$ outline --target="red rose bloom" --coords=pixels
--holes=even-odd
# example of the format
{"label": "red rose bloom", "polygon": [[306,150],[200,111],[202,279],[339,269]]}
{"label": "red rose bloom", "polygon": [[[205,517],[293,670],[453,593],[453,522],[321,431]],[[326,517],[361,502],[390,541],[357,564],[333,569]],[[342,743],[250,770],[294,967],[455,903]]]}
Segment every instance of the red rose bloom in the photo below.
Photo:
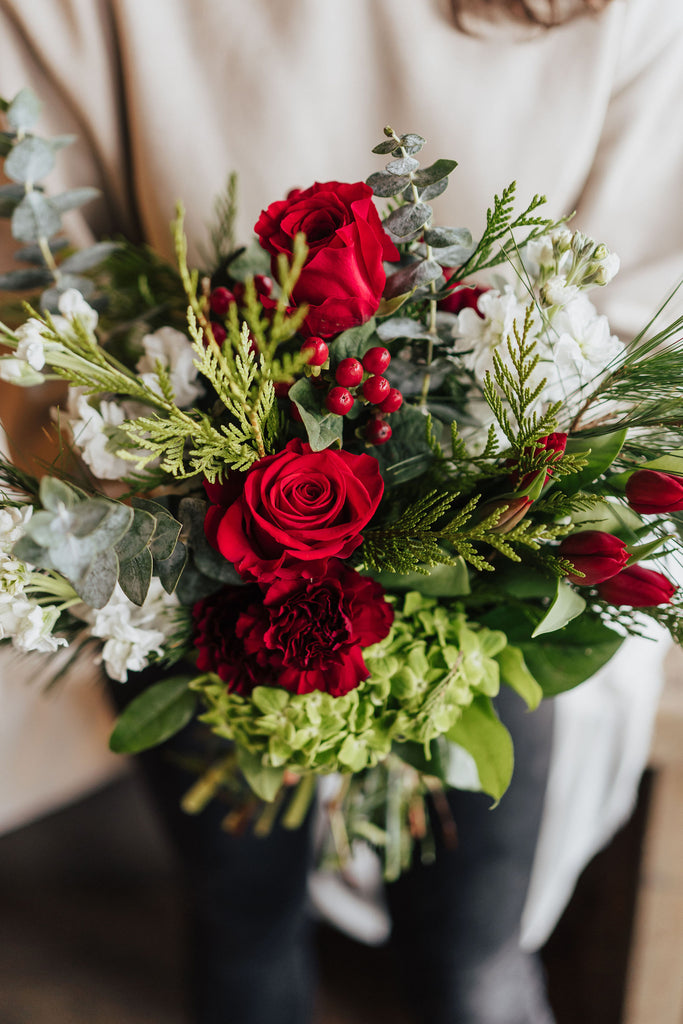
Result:
{"label": "red rose bloom", "polygon": [[597,589],[600,597],[610,604],[634,607],[652,607],[657,605],[670,603],[677,588],[665,575],[635,564],[622,570],[619,574],[600,584]]}
{"label": "red rose bloom", "polygon": [[626,484],[626,497],[631,507],[640,514],[662,514],[683,509],[683,477],[651,470],[640,470],[633,473]]}
{"label": "red rose bloom", "polygon": [[597,530],[589,530],[576,533],[564,538],[558,547],[561,556],[570,560],[574,566],[583,576],[568,574],[567,579],[580,586],[592,586],[612,577],[621,571],[630,557],[623,541],[613,535]]}
{"label": "red rose bloom", "polygon": [[263,598],[257,587],[226,588],[198,602],[193,609],[195,628],[194,644],[199,649],[197,665],[200,670],[216,672],[231,691],[247,696],[256,685],[281,686],[297,694],[321,690],[339,697],[354,688],[369,675],[362,656],[362,649],[384,638],[391,627],[393,612],[379,584],[334,560],[330,563],[326,577],[312,581],[302,579],[278,581],[269,586]]}
{"label": "red rose bloom", "polygon": [[370,320],[378,308],[386,280],[383,260],[399,260],[399,253],[383,228],[372,198],[372,189],[363,183],[346,184],[333,181],[315,184],[306,190],[293,190],[285,200],[272,203],[260,216],[254,228],[262,247],[272,254],[273,271],[277,271],[277,254],[282,253],[291,257],[295,235],[304,232],[309,250],[306,262],[292,294],[295,305],[308,305],[309,311],[304,325],[306,333],[326,338]]}
{"label": "red rose bloom", "polygon": [[[325,574],[329,558],[347,558],[362,541],[361,532],[375,513],[383,494],[383,482],[376,459],[366,454],[356,455],[340,450],[312,451],[309,445],[297,439],[289,442],[282,452],[259,459],[245,475],[242,495],[225,510],[215,530],[215,545],[222,555],[234,564],[242,576],[266,583],[276,579],[320,576]],[[211,541],[217,517],[210,507],[207,517],[208,535]]]}

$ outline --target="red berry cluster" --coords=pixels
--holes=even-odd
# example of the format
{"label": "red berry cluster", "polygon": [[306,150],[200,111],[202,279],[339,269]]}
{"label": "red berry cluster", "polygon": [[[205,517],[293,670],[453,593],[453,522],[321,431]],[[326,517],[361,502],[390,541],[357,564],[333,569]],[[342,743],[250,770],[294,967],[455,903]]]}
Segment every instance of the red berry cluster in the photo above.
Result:
{"label": "red berry cluster", "polygon": [[[392,387],[383,374],[390,364],[391,356],[386,348],[377,346],[368,350],[361,360],[351,357],[341,360],[334,373],[335,384],[326,396],[325,406],[331,413],[343,416],[348,414],[354,406],[355,396],[351,389],[370,405],[374,406],[373,415],[366,425],[365,433],[368,440],[375,445],[387,443],[393,432],[383,416],[397,411],[404,400],[399,390]],[[322,338],[312,337],[305,342],[301,350],[307,357],[308,365],[322,368],[329,358],[328,346]]]}

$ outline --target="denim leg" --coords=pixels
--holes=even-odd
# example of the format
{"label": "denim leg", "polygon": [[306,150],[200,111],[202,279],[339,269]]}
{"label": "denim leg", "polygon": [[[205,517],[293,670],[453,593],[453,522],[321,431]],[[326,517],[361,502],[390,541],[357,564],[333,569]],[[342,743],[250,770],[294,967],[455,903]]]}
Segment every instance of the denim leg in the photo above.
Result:
{"label": "denim leg", "polygon": [[394,939],[418,1019],[425,1024],[552,1024],[553,1017],[546,999],[542,975],[536,958],[519,950],[519,929],[541,817],[551,746],[552,701],[530,714],[518,696],[505,688],[497,702],[499,714],[513,735],[516,760],[513,781],[497,808],[491,810],[491,800],[481,794],[450,791],[448,798],[458,833],[457,849],[445,849],[437,834],[437,858],[433,865],[417,864],[387,890],[394,926]]}

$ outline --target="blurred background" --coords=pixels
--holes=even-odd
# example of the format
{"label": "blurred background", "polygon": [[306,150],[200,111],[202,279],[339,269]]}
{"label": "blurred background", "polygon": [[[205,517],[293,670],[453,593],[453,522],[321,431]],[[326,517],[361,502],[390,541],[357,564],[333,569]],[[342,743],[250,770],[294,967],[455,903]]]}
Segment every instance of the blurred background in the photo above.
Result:
{"label": "blurred background", "polygon": [[[95,793],[0,837],[0,1024],[188,1024],[184,1000],[183,898],[173,857],[133,764]],[[669,659],[669,678],[660,710],[650,762],[632,819],[584,871],[572,901],[543,952],[552,1004],[559,1024],[683,1024],[683,677],[680,654]],[[389,947],[364,948],[322,924],[316,929],[321,973],[315,1024],[408,1024]]]}

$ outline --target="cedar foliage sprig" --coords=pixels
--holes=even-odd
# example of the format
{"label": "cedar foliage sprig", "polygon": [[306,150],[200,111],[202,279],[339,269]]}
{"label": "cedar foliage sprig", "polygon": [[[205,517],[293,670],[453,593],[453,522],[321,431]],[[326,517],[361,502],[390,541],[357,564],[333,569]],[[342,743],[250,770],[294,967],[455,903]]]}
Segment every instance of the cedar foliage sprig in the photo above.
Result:
{"label": "cedar foliage sprig", "polygon": [[[501,194],[495,196],[493,208],[488,208],[486,216],[486,227],[474,251],[467,261],[458,270],[458,276],[463,277],[499,265],[509,258],[506,248],[500,244],[505,237],[511,236],[516,250],[522,249],[533,239],[551,230],[560,223],[546,217],[533,215],[547,201],[545,196],[536,193],[522,213],[514,215],[514,205],[516,197],[516,184],[514,180]],[[527,227],[532,228],[522,240],[515,243],[513,231]]]}

